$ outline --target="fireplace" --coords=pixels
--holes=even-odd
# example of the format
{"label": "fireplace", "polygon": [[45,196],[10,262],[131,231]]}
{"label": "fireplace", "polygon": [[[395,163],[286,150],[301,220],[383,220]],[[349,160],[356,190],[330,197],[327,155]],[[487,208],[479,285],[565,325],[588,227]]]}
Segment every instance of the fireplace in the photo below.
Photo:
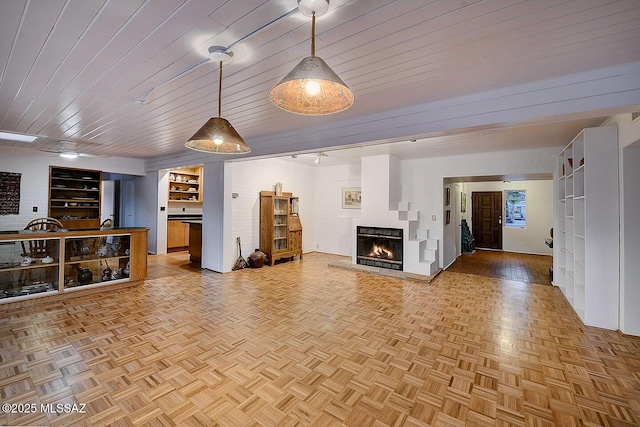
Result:
{"label": "fireplace", "polygon": [[357,226],[357,263],[361,265],[371,266],[403,271],[402,261],[403,257],[403,229]]}

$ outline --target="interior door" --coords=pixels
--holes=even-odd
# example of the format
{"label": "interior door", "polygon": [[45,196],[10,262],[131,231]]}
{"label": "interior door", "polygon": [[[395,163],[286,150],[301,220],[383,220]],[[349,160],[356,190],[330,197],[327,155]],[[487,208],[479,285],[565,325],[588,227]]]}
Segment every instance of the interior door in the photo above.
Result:
{"label": "interior door", "polygon": [[123,227],[131,227],[135,226],[134,221],[135,192],[135,181],[132,179],[124,180],[124,189],[123,200],[124,202],[122,207],[123,213]]}
{"label": "interior door", "polygon": [[101,203],[101,214],[100,223],[108,219],[115,220],[115,199],[115,181],[109,180],[105,180],[102,182]]}
{"label": "interior door", "polygon": [[495,249],[502,250],[502,192],[497,192],[472,192],[472,231],[474,238],[476,248]]}

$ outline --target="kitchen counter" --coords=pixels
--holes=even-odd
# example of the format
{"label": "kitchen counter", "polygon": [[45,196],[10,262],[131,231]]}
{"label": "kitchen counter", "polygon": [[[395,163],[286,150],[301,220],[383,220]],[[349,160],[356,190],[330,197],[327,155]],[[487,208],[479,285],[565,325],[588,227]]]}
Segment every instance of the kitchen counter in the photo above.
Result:
{"label": "kitchen counter", "polygon": [[202,214],[169,214],[168,216],[168,220],[202,220]]}

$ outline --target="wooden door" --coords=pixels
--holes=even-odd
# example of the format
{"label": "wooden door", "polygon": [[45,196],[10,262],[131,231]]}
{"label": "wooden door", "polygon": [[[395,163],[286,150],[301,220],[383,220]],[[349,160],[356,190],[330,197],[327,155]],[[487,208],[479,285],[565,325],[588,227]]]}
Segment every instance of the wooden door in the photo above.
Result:
{"label": "wooden door", "polygon": [[476,248],[497,249],[502,249],[502,192],[472,192],[472,231],[474,238]]}

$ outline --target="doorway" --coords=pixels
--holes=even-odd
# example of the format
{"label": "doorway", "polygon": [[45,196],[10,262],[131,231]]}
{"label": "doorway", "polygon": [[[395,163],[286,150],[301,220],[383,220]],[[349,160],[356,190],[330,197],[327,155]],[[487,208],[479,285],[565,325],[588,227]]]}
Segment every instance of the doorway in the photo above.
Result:
{"label": "doorway", "polygon": [[495,191],[493,192],[472,192],[472,231],[474,238],[476,248],[502,250],[502,191]]}

